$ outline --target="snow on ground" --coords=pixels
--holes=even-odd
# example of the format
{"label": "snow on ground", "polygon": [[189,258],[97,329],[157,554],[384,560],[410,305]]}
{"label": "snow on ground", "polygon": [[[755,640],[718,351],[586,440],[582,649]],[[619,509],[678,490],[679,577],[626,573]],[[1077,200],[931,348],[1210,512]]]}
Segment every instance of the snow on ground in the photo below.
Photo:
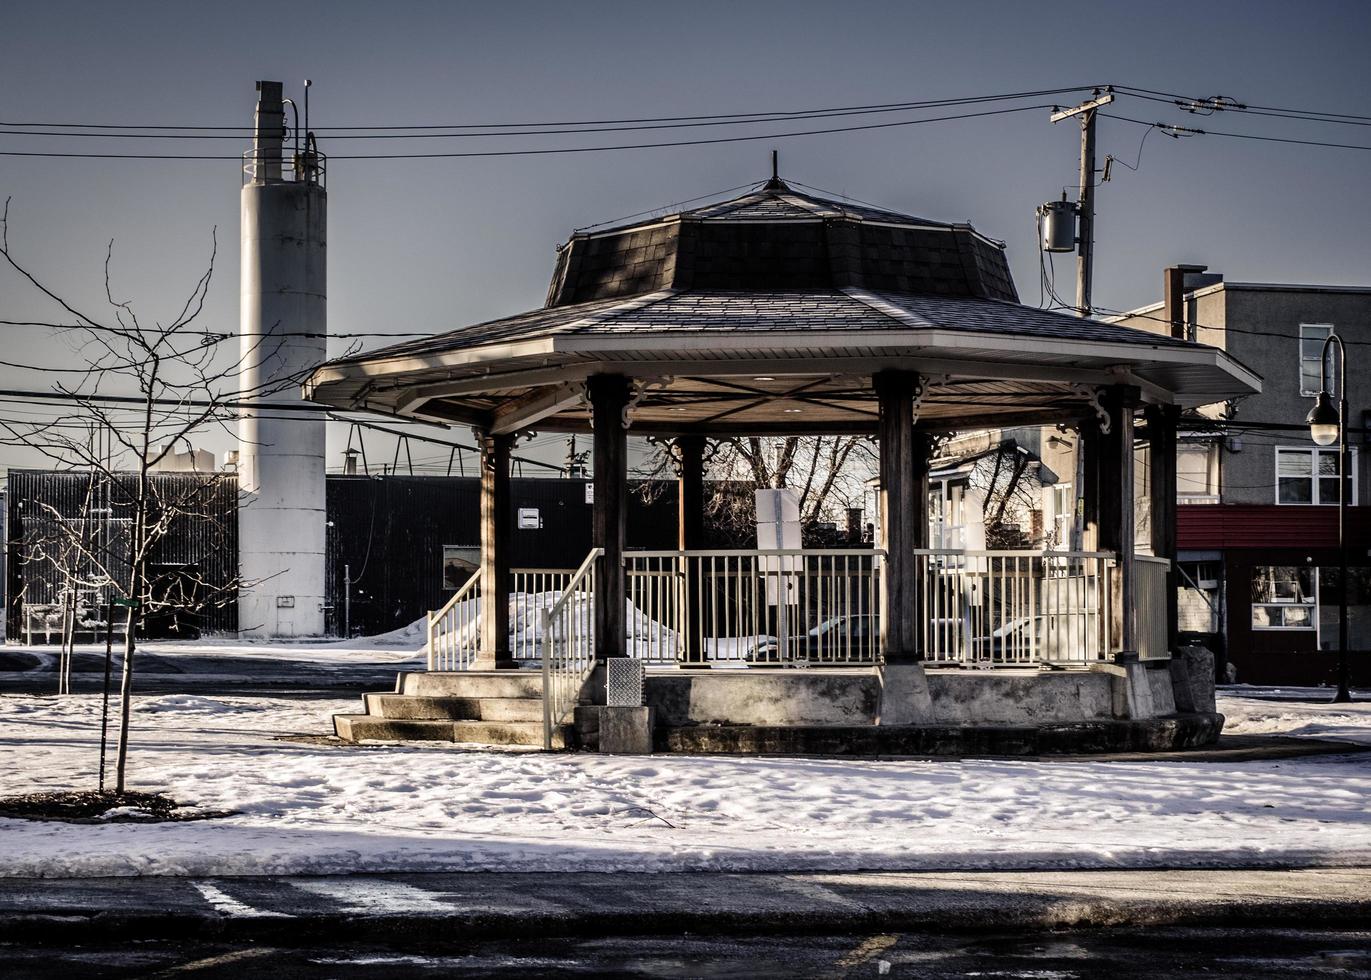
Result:
{"label": "snow on ground", "polygon": [[[417,665],[423,663],[427,637],[426,617],[408,625],[380,635],[342,640],[307,640],[293,641],[240,639],[234,636],[208,637],[197,640],[152,640],[139,642],[139,650],[154,654],[163,653],[199,656],[209,659],[224,657],[300,662],[315,665],[327,663]],[[26,648],[27,653],[39,648]]]}
{"label": "snow on ground", "polygon": [[[76,825],[0,820],[0,876],[319,873],[392,870],[795,870],[1265,866],[1371,862],[1371,763],[1365,755],[1320,756],[1259,762],[944,761],[565,755],[423,746],[343,747],[271,740],[278,733],[326,733],[331,712],[357,710],[355,701],[173,694],[138,698],[131,750],[131,788],[160,791],[207,809],[236,811],[235,816],[187,823]],[[0,696],[0,793],[93,787],[98,739],[98,697]],[[1371,720],[1367,710],[1224,697],[1220,709],[1233,714],[1239,730],[1300,731],[1328,725],[1366,741]]]}
{"label": "snow on ground", "polygon": [[1329,704],[1333,691],[1325,688],[1258,688],[1235,686],[1221,691],[1219,709],[1226,717],[1224,732],[1230,734],[1279,734],[1327,738],[1371,745],[1371,701],[1366,700],[1369,691],[1354,691],[1359,700],[1352,703]]}

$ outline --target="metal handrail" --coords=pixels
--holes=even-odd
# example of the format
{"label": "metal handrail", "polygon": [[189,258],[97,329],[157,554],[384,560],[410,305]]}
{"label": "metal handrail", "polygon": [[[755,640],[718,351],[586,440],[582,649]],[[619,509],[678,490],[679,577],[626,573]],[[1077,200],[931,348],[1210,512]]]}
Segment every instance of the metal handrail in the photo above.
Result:
{"label": "metal handrail", "polygon": [[[443,653],[455,652],[458,665],[455,669],[464,669],[471,659],[462,655],[467,646],[461,635],[463,628],[474,627],[476,612],[463,616],[460,604],[477,597],[481,575],[479,568],[448,600],[441,609],[429,613],[427,625],[427,669],[431,671],[438,670],[439,647],[443,647]],[[437,629],[449,619],[457,619],[456,629]]]}
{"label": "metal handrail", "polygon": [[[544,749],[551,750],[554,728],[563,724],[567,715],[579,701],[584,682],[595,667],[594,627],[595,570],[604,548],[595,548],[590,551],[555,602],[541,613],[539,644],[542,664]],[[558,656],[558,643],[553,627],[555,617],[560,619],[563,626],[562,656]],[[583,590],[591,599],[578,610],[568,603]]]}

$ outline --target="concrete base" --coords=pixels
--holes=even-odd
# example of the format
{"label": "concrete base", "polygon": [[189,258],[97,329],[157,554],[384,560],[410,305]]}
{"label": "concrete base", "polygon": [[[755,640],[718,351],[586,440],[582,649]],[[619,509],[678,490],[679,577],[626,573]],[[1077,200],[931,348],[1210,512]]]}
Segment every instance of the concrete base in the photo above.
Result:
{"label": "concrete base", "polygon": [[[1178,648],[1171,662],[1173,671],[1172,677],[1176,692],[1176,702],[1179,710],[1187,710],[1182,704],[1183,700],[1189,701],[1189,710],[1202,711],[1214,711],[1216,703],[1215,696],[1215,657],[1212,651],[1201,645],[1188,645]],[[1178,679],[1178,675],[1183,676],[1183,681]],[[1187,689],[1182,692],[1182,685]]]}
{"label": "concrete base", "polygon": [[650,754],[653,750],[653,710],[649,707],[604,706],[598,709],[599,720],[598,731],[598,751],[603,754]]}
{"label": "concrete base", "polygon": [[707,672],[668,670],[648,672],[645,688],[646,703],[657,710],[657,726],[668,728],[704,724],[826,726],[929,724],[957,726],[1071,723],[1129,717],[1123,667],[1100,665],[1107,669],[1062,671],[927,669],[917,663],[884,668],[715,670]]}
{"label": "concrete base", "polygon": [[1017,757],[1168,751],[1212,745],[1217,739],[1225,719],[1219,714],[1199,713],[1141,720],[1117,720],[1032,726],[995,726],[889,725],[856,727],[834,726],[692,726],[656,731],[655,746],[661,752],[737,754],[856,756],[932,756]]}
{"label": "concrete base", "polygon": [[1147,668],[1141,662],[1134,660],[1124,664],[1126,683],[1127,707],[1127,717],[1134,719],[1145,719],[1154,717],[1157,713],[1153,703],[1152,688],[1149,682]]}
{"label": "concrete base", "polygon": [[904,664],[887,664],[877,670],[880,688],[875,724],[883,726],[929,724],[935,718],[927,675],[921,663]]}

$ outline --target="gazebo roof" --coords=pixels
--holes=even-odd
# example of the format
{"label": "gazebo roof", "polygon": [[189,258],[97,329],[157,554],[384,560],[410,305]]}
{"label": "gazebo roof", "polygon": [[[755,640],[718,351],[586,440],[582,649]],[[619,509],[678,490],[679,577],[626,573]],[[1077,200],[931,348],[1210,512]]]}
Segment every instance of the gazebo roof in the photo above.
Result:
{"label": "gazebo roof", "polygon": [[1075,419],[1092,412],[1096,386],[1115,383],[1139,385],[1145,397],[1193,407],[1260,390],[1260,379],[1218,349],[1157,334],[1018,304],[1001,246],[964,225],[941,223],[797,193],[777,179],[737,199],[573,237],[561,248],[546,307],[330,362],[314,372],[305,389],[314,401],[507,431],[535,425],[544,430],[587,428],[583,381],[596,372],[622,374],[639,383],[630,415],[636,433],[868,432],[877,420],[871,373],[892,368],[917,371],[928,379],[918,419],[924,427],[946,429]]}

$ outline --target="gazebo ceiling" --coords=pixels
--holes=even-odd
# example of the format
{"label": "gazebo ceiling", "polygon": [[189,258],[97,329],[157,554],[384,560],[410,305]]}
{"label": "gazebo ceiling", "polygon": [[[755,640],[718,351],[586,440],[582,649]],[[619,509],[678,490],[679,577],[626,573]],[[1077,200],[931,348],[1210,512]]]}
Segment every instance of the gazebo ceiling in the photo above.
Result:
{"label": "gazebo ceiling", "polygon": [[[1157,334],[1017,304],[1000,247],[964,225],[946,225],[796,194],[779,181],[733,201],[571,240],[562,250],[545,308],[330,362],[316,370],[305,386],[307,398],[341,408],[373,410],[510,432],[525,428],[583,430],[590,424],[584,398],[584,379],[599,372],[625,375],[636,382],[629,420],[639,433],[872,432],[878,417],[870,375],[885,368],[917,371],[928,380],[919,409],[920,426],[943,429],[1078,419],[1093,412],[1094,388],[1104,384],[1136,384],[1152,400],[1194,406],[1260,391],[1260,379],[1219,350]],[[942,236],[944,252],[930,247],[920,236]]]}

